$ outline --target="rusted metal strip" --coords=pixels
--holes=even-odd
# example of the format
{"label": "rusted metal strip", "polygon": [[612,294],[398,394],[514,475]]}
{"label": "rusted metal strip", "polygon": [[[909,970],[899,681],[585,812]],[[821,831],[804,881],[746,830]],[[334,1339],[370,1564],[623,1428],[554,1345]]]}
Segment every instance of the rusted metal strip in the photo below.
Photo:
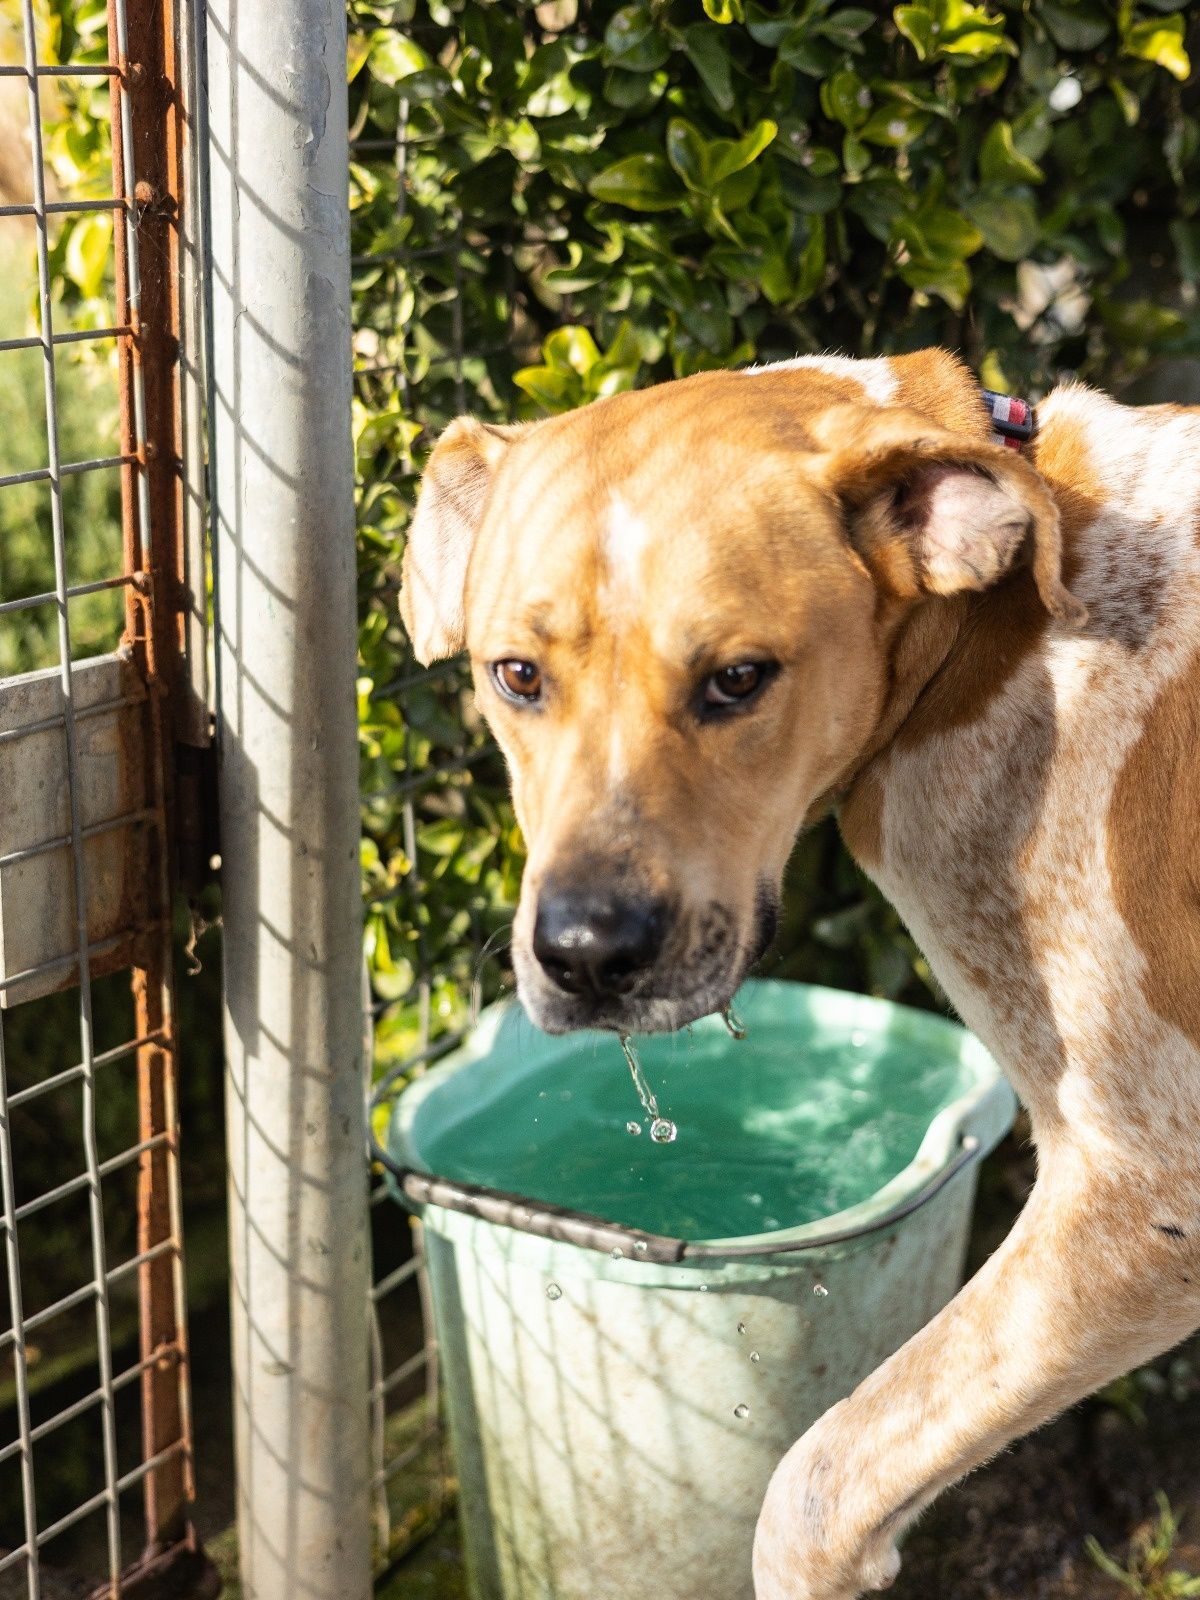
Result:
{"label": "rusted metal strip", "polygon": [[[194,1489],[180,1214],[170,913],[176,871],[170,847],[174,817],[174,716],[183,652],[183,499],[179,365],[180,206],[184,128],[174,0],[126,0],[128,59],[122,59],[116,0],[109,0],[110,57],[119,74],[113,97],[113,166],[115,191],[136,223],[132,242],[120,226],[115,235],[117,318],[131,332],[119,341],[122,450],[135,461],[122,472],[122,506],[126,571],[137,579],[127,590],[125,644],[147,688],[140,748],[126,753],[145,764],[147,798],[161,820],[145,893],[159,911],[160,930],[134,969],[139,1108],[138,1239],[146,1550],[140,1562],[121,1577],[121,1595],[180,1594],[214,1594],[220,1586],[198,1546],[190,1518]],[[128,95],[129,117],[122,118],[121,98]],[[126,151],[121,126],[132,136]]]}

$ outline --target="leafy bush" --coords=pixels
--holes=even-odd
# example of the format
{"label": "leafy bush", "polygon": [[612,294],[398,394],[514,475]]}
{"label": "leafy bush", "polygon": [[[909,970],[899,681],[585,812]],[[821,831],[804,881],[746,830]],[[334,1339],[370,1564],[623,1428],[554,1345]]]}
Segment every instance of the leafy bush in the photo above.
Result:
{"label": "leafy bush", "polygon": [[[494,419],[539,415],[672,375],[831,348],[863,355],[941,344],[961,351],[991,386],[1035,395],[1064,374],[1119,386],[1158,356],[1197,353],[1200,226],[1195,215],[1199,137],[1184,15],[1166,1],[1035,0],[992,8],[949,0],[870,8],[818,0],[556,0],[533,7],[513,0],[355,0],[349,65],[355,154],[352,175],[361,526],[363,726],[367,779],[368,948],[380,997],[401,997],[418,948],[439,970],[434,1019],[460,1019],[472,971],[461,944],[468,925],[498,926],[515,888],[519,849],[498,768],[455,770],[451,787],[414,794],[419,769],[455,759],[463,680],[425,675],[401,705],[379,691],[410,670],[395,611],[399,555],[422,456],[439,429],[461,409]],[[929,1001],[928,975],[889,909],[862,883],[827,826],[800,843],[792,874],[781,970]],[[407,743],[414,829],[406,846],[401,805],[379,780]],[[419,1015],[411,1001],[389,1009],[384,1055],[398,1054],[415,1039]]]}

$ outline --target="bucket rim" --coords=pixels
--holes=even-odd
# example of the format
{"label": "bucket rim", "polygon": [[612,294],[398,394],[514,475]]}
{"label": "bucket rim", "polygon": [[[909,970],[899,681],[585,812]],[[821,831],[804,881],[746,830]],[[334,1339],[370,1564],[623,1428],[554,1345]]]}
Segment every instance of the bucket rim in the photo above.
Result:
{"label": "bucket rim", "polygon": [[373,1153],[388,1172],[402,1202],[418,1212],[427,1206],[460,1211],[521,1232],[536,1233],[611,1254],[624,1241],[633,1260],[680,1263],[755,1258],[817,1250],[885,1230],[930,1202],[963,1168],[992,1150],[1012,1124],[1017,1100],[993,1057],[973,1034],[953,1020],[874,996],[789,980],[754,979],[740,991],[786,990],[819,1001],[860,1002],[863,1010],[900,1018],[918,1031],[954,1039],[959,1059],[974,1081],[933,1115],[914,1157],[868,1198],[813,1221],[765,1233],[683,1240],[657,1234],[544,1201],[434,1174],[421,1157],[412,1129],[423,1103],[449,1079],[489,1054],[500,1028],[521,1003],[508,996],[485,1008],[471,1032],[393,1099],[385,1151],[373,1137]]}

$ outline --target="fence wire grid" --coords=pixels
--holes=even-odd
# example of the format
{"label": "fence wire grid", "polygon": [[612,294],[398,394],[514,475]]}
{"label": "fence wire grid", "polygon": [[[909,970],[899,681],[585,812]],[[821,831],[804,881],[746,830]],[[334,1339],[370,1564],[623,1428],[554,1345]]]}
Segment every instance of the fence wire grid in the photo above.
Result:
{"label": "fence wire grid", "polygon": [[[204,743],[208,725],[203,678],[204,582],[196,567],[202,517],[200,375],[194,352],[197,254],[190,228],[190,35],[171,5],[110,0],[58,60],[59,37],[31,0],[0,4],[0,114],[5,144],[0,205],[0,790],[0,1187],[5,1268],[0,1296],[0,1396],[15,1431],[0,1443],[0,1522],[21,1532],[0,1553],[0,1585],[39,1600],[60,1563],[93,1571],[96,1596],[137,1595],[169,1572],[184,1592],[214,1592],[190,1522],[194,1490],[180,1187],[171,951],[176,740]],[[49,133],[77,97],[107,101],[102,152],[76,186],[50,158]],[[88,260],[89,295],[63,294],[62,258],[73,250],[78,283]]]}
{"label": "fence wire grid", "polygon": [[[375,983],[366,982],[365,1053],[377,1134],[383,1139],[395,1095],[463,1039],[483,1000],[495,997],[507,982],[504,958],[514,885],[485,887],[481,851],[472,859],[470,825],[491,835],[512,823],[504,812],[506,783],[500,758],[474,710],[469,675],[460,659],[421,668],[408,656],[398,617],[399,566],[393,556],[364,576],[364,640],[391,644],[381,657],[395,670],[362,680],[363,805],[368,966]],[[454,136],[429,105],[378,83],[351,97],[350,166],[356,415],[360,541],[369,552],[395,539],[415,500],[423,457],[444,425],[472,404],[467,362],[496,361],[508,375],[521,364],[511,312],[489,340],[464,349],[464,306],[471,249],[490,247],[452,190],[434,195],[421,162],[449,147]],[[434,1528],[453,1499],[453,1469],[439,1409],[438,1353],[417,1221],[412,1223],[410,1255],[390,1190],[377,1176],[372,1192],[377,1279],[371,1291],[373,1464],[377,1550],[381,1566],[398,1560]],[[420,24],[394,6],[350,6],[350,68],[364,60],[381,24],[434,49],[447,28]],[[431,915],[430,901],[449,872],[465,861],[470,869],[448,915]],[[515,224],[499,242],[510,287]]]}

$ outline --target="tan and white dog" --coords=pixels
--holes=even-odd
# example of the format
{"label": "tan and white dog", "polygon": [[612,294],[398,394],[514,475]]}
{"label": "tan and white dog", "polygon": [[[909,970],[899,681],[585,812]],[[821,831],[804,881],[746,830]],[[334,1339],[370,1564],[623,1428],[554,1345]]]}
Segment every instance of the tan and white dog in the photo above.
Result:
{"label": "tan and white dog", "polygon": [[1001,1062],[1031,1114],[1040,1159],[1037,1185],[1011,1236],[945,1310],[795,1444],[773,1476],[757,1531],[753,1569],[758,1600],[843,1600],[889,1583],[899,1568],[895,1537],[942,1488],[1108,1379],[1170,1346],[1200,1324],[1200,409],[1123,407],[1081,386],[1057,390],[1039,407],[1037,440],[1021,455],[993,441],[977,384],[954,358],[936,350],[894,359],[807,358],[758,371],[698,375],[519,429],[455,422],[430,459],[406,557],[403,614],[421,660],[470,649],[479,703],[505,752],[529,852],[513,951],[523,1003],[544,1028],[672,1029],[726,1003],[770,937],[783,869],[797,830],[834,807],[849,849],[898,907],[962,1016]]}

